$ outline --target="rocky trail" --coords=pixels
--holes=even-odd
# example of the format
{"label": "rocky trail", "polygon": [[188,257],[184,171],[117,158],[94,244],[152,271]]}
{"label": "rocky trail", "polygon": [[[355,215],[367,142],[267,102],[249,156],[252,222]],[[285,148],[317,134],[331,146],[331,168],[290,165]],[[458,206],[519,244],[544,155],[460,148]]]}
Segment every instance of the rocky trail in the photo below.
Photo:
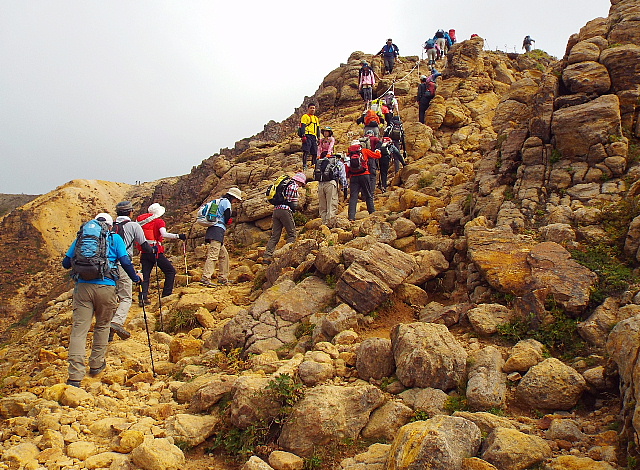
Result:
{"label": "rocky trail", "polygon": [[[358,51],[325,77],[317,91],[283,123],[269,122],[262,132],[206,159],[189,174],[138,186],[76,179],[0,218],[0,251],[18,255],[0,259],[3,342],[0,349],[0,468],[51,469],[191,469],[492,470],[603,470],[640,468],[638,411],[640,332],[640,182],[640,73],[635,69],[640,57],[640,6],[632,0],[613,0],[608,18],[595,18],[569,39],[565,56],[558,61],[537,50],[522,55],[485,51],[481,37],[456,43],[438,66],[443,73],[423,124],[418,123],[414,91],[425,65],[411,56],[377,84],[376,93],[394,89],[406,131],[408,165],[392,175],[389,192],[376,194],[376,212],[369,215],[361,201],[354,222],[347,220],[344,201],[334,228],[323,226],[318,216],[318,182],[311,181],[301,193],[297,242],[279,246],[270,265],[261,263],[270,232],[272,207],[265,200],[265,189],[279,173],[300,171],[301,146],[294,132],[305,105],[317,102],[321,125],[331,125],[340,152],[363,131],[355,122],[363,108],[356,84],[361,60],[378,65],[372,56]],[[165,205],[168,230],[188,234],[186,267],[182,242],[168,242],[168,255],[179,273],[174,294],[158,303],[155,273],[146,318],[141,307],[132,307],[126,326],[133,337],[110,342],[106,371],[83,380],[80,388],[65,386],[72,290],[59,267],[60,255],[72,241],[80,222],[101,211],[109,212],[124,198],[142,210],[154,201]],[[204,230],[193,223],[198,206],[234,186],[242,189],[243,201],[224,241],[231,255],[231,285],[207,289],[198,283],[205,257]]]}

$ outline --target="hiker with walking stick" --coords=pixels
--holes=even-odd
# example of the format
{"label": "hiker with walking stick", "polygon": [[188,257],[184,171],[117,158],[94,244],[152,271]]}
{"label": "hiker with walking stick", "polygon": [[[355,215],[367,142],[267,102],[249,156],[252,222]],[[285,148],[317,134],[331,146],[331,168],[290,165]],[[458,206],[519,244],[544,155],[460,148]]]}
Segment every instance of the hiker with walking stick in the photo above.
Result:
{"label": "hiker with walking stick", "polygon": [[[141,253],[141,261],[143,277],[142,290],[142,295],[140,301],[141,306],[150,304],[148,295],[151,271],[156,267],[156,278],[158,266],[165,276],[164,286],[159,297],[165,297],[172,294],[175,279],[176,271],[172,264],[164,254],[165,248],[162,243],[164,239],[175,239],[186,240],[186,234],[177,234],[171,233],[166,230],[166,223],[161,217],[165,212],[165,208],[157,203],[149,205],[148,212],[137,217],[137,221],[143,228],[146,239],[151,246],[157,247],[157,253]],[[157,282],[159,288],[159,279]]]}

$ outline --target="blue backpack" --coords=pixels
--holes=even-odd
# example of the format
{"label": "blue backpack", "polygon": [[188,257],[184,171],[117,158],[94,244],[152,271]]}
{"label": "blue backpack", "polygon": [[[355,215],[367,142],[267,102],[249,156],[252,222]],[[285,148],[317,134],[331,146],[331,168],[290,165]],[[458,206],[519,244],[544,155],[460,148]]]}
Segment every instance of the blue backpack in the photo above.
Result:
{"label": "blue backpack", "polygon": [[111,266],[107,256],[109,240],[111,233],[109,227],[106,223],[96,220],[90,220],[81,226],[77,234],[76,242],[74,252],[71,258],[72,276],[75,279],[81,279],[85,281],[108,278],[114,279],[118,276],[114,272],[116,266]]}
{"label": "blue backpack", "polygon": [[435,41],[432,39],[428,39],[425,44],[424,48],[428,50],[428,49],[432,49],[435,48]]}

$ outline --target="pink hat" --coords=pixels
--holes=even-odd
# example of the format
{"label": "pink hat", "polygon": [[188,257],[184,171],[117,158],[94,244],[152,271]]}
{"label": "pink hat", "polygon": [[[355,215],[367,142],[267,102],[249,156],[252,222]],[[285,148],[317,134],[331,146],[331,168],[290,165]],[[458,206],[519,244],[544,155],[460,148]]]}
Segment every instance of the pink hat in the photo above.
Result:
{"label": "pink hat", "polygon": [[306,185],[306,178],[307,180],[305,173],[301,172],[297,172],[292,178],[294,180],[298,182],[303,185]]}

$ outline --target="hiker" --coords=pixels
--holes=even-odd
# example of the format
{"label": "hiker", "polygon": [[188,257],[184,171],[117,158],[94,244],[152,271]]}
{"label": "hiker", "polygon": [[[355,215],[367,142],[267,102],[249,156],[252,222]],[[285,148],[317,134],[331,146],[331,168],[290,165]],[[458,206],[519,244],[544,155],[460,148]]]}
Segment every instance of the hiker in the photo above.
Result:
{"label": "hiker", "polygon": [[427,54],[428,65],[435,65],[436,61],[438,57],[438,51],[436,47],[436,43],[434,39],[430,38],[424,43],[424,48]]}
{"label": "hiker", "polygon": [[[369,173],[369,177],[371,192],[372,197],[375,199],[375,191],[377,179],[378,167],[378,159],[372,159],[368,161]],[[370,130],[366,132],[365,139],[360,139],[360,142],[364,149],[368,149],[374,151],[379,149],[381,142],[380,138],[372,134]],[[365,143],[363,146],[363,140]]]}
{"label": "hiker", "polygon": [[318,147],[318,157],[320,157],[323,152],[325,152],[330,155],[333,154],[333,150],[335,143],[335,139],[333,136],[333,131],[331,127],[327,126],[321,130],[322,137],[320,140]]}
{"label": "hiker", "polygon": [[439,49],[438,54],[438,61],[445,53],[446,55],[446,43],[445,34],[444,30],[440,29],[435,33],[434,38],[433,38],[436,44]]}
{"label": "hiker", "polygon": [[356,209],[360,192],[366,201],[367,210],[370,214],[375,212],[375,208],[371,188],[369,166],[370,159],[380,159],[380,150],[374,151],[362,147],[359,141],[353,141],[349,147],[348,152],[349,162],[346,166],[346,172],[349,179],[350,197],[349,196],[348,219],[352,221],[355,220]]}
{"label": "hiker", "polygon": [[281,204],[275,205],[272,217],[272,234],[266,246],[266,250],[263,256],[263,263],[267,265],[271,263],[276,246],[280,239],[284,227],[287,233],[286,243],[293,243],[296,239],[296,230],[293,216],[293,212],[298,209],[298,188],[306,186],[306,174],[299,172],[294,175],[283,189],[282,195],[285,201]]}
{"label": "hiker", "polygon": [[384,194],[387,190],[387,182],[389,169],[391,160],[393,159],[395,168],[395,173],[399,172],[400,162],[404,168],[406,164],[399,149],[395,145],[390,137],[383,137],[380,149],[381,156],[379,161],[380,171],[380,188]]}
{"label": "hiker", "polygon": [[432,78],[431,80],[425,75],[421,75],[416,100],[419,104],[419,122],[425,125],[425,113],[429,106],[432,99],[435,96],[436,90],[435,82]]}
{"label": "hiker", "polygon": [[161,297],[165,297],[172,294],[175,279],[176,271],[172,264],[164,254],[166,248],[162,245],[163,239],[175,239],[186,240],[186,235],[182,233],[178,234],[171,233],[166,230],[166,223],[161,217],[165,212],[165,208],[157,203],[153,203],[148,208],[148,212],[137,217],[137,222],[142,226],[146,239],[150,245],[157,247],[156,253],[146,253],[141,251],[141,255],[140,260],[142,267],[143,280],[142,285],[142,295],[140,299],[140,306],[147,305],[151,303],[148,299],[148,295],[151,272],[156,265],[163,273],[165,277],[164,285],[162,290]]}
{"label": "hiker", "polygon": [[367,102],[371,101],[373,98],[373,88],[376,82],[374,73],[372,68],[367,61],[362,61],[362,66],[359,71],[359,79],[358,88],[359,92],[363,99]]}
{"label": "hiker", "polygon": [[318,141],[320,137],[319,118],[315,115],[316,111],[316,107],[315,104],[308,104],[307,113],[302,116],[299,128],[298,133],[302,140],[302,146],[303,154],[302,159],[303,165],[303,169],[307,169],[307,156],[311,154],[311,164],[314,165],[318,154]]}
{"label": "hiker", "polygon": [[[146,253],[154,254],[158,247],[152,247],[147,241],[143,229],[138,223],[132,222],[131,217],[133,210],[133,204],[129,201],[121,201],[116,206],[116,212],[117,216],[112,231],[122,237],[129,257],[133,260],[133,250],[134,244],[140,245],[142,251]],[[127,275],[122,265],[118,264],[119,277],[116,282],[116,291],[119,301],[119,303],[111,321],[109,339],[110,342],[116,333],[123,340],[127,339],[132,335],[124,327],[128,313],[132,304],[132,281]]]}
{"label": "hiker", "polygon": [[392,74],[396,59],[400,64],[400,60],[398,59],[399,53],[399,49],[393,42],[390,37],[382,48],[376,55],[382,56],[384,64],[384,69],[386,74]]}
{"label": "hiker", "polygon": [[345,169],[340,156],[336,156],[324,151],[320,158],[317,160],[314,172],[314,180],[319,181],[318,190],[319,212],[321,218],[324,225],[331,227],[335,226],[335,221],[338,211],[339,193],[338,188],[339,184],[342,188],[347,188],[347,182]]}
{"label": "hiker", "polygon": [[[68,385],[79,387],[86,372],[86,340],[94,315],[95,321],[91,354],[89,358],[89,375],[96,376],[106,368],[106,354],[111,321],[117,306],[116,281],[118,274],[117,262],[133,282],[139,283],[140,279],[128,255],[124,242],[120,236],[111,232],[112,218],[108,213],[99,213],[95,219],[84,224],[68,250],[62,262],[64,269],[72,269],[72,276],[76,282],[73,295],[73,322],[69,340],[68,359]],[[95,236],[105,240],[102,251],[96,247]],[[93,246],[93,256],[85,258],[88,252]],[[96,269],[96,265],[104,268]]]}
{"label": "hiker", "polygon": [[456,33],[455,29],[449,29],[448,34],[449,37],[451,42],[451,45],[455,44],[457,42]]}
{"label": "hiker", "polygon": [[524,37],[522,48],[525,49],[526,54],[527,53],[531,51],[532,45],[534,42],[535,44],[535,40],[533,39],[528,35]]}
{"label": "hiker", "polygon": [[239,188],[233,186],[220,199],[213,201],[217,204],[217,209],[215,215],[215,224],[207,228],[205,236],[205,242],[208,246],[207,250],[207,254],[200,283],[207,287],[216,287],[212,280],[219,260],[219,265],[217,281],[217,285],[225,285],[229,284],[229,258],[227,250],[224,244],[224,238],[227,228],[232,222],[232,209],[233,203],[242,201],[242,194]]}
{"label": "hiker", "polygon": [[[369,109],[365,109],[360,117],[356,119],[356,124],[364,124],[363,136],[370,132],[374,134],[372,135],[379,136],[380,134],[380,126],[384,121],[384,117],[382,113],[382,102],[380,102],[379,105],[374,108],[373,106]],[[375,99],[372,103],[375,101],[380,101]]]}
{"label": "hiker", "polygon": [[[399,115],[399,106],[398,101],[393,91],[389,91],[383,95],[383,109],[384,119],[387,124],[390,123],[394,115]],[[387,108],[385,111],[385,107]]]}
{"label": "hiker", "polygon": [[[406,151],[405,134],[403,125],[401,120],[399,116],[394,116],[391,123],[385,130],[384,137],[390,137],[395,147],[402,151],[405,160],[406,158]],[[396,172],[399,168],[399,163],[395,164]],[[406,165],[403,159],[402,164]]]}

